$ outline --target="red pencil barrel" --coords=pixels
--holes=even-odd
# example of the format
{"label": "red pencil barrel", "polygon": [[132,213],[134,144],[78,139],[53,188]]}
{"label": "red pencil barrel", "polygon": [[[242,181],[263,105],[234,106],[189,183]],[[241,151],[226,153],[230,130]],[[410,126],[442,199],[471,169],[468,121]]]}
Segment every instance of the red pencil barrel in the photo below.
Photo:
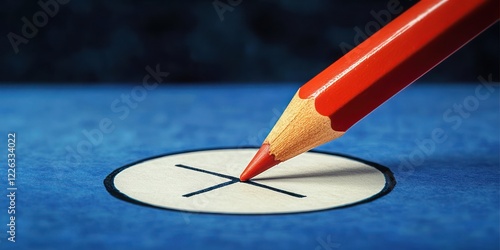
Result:
{"label": "red pencil barrel", "polygon": [[499,11],[498,0],[468,0],[464,1],[454,0],[423,0],[415,5],[323,71],[300,88],[299,97],[303,99],[314,98],[316,110],[322,115],[329,116],[332,122],[332,128],[336,131],[345,131],[354,124],[402,89],[420,77],[499,19]]}

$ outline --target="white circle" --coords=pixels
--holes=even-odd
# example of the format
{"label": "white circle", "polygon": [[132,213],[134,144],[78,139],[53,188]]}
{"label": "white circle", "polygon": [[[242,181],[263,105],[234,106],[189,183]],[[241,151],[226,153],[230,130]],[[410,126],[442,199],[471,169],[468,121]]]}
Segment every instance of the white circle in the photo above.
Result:
{"label": "white circle", "polygon": [[106,178],[105,185],[109,192],[117,197],[134,203],[168,209],[193,212],[233,214],[273,214],[307,212],[348,206],[372,200],[389,192],[396,185],[392,173],[387,168],[371,163],[338,155],[313,152],[307,152],[280,164],[257,176],[248,183],[238,181],[239,176],[246,165],[256,153],[258,149],[220,149],[190,152],[157,157],[132,164],[116,170]]}

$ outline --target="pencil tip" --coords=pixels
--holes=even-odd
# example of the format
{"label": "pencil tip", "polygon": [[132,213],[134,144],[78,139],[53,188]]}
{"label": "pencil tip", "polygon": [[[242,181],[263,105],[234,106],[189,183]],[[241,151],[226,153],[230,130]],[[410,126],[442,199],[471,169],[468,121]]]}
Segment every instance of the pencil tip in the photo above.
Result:
{"label": "pencil tip", "polygon": [[240,176],[240,181],[246,181],[252,178],[274,166],[282,162],[274,159],[274,155],[270,154],[269,144],[265,143],[261,147]]}

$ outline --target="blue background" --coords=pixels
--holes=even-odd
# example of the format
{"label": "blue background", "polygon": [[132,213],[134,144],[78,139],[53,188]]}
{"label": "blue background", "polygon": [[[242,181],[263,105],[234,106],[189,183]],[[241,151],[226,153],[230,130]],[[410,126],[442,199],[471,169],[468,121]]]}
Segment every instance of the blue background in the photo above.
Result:
{"label": "blue background", "polygon": [[[391,193],[374,201],[349,208],[302,214],[271,216],[208,215],[161,210],[128,203],[111,196],[103,186],[103,179],[115,169],[134,161],[161,154],[215,147],[259,146],[262,141],[300,84],[274,85],[197,85],[175,86],[164,84],[147,92],[143,99],[134,99],[137,106],[128,113],[112,111],[111,105],[123,95],[130,95],[138,85],[108,85],[89,87],[71,87],[57,86],[3,87],[0,93],[2,120],[0,124],[0,172],[0,249],[135,249],[142,248],[171,249],[193,248],[204,249],[236,248],[243,249],[355,249],[364,248],[427,249],[498,249],[500,237],[500,174],[500,118],[499,87],[495,86],[490,96],[477,102],[469,117],[458,120],[454,111],[447,119],[442,118],[456,104],[472,105],[480,81],[466,85],[412,85],[383,105],[357,124],[342,137],[318,148],[324,151],[347,154],[389,167],[394,173],[398,183]],[[17,198],[16,243],[7,242],[7,208],[7,131],[17,132]],[[78,151],[78,146],[90,143],[83,132],[96,130],[103,119],[111,119],[114,131],[106,134],[88,150]],[[429,139],[436,128],[444,130],[446,139],[426,155],[414,141]],[[409,168],[402,167],[402,160],[411,157],[418,163]],[[489,93],[484,87],[479,94]]]}

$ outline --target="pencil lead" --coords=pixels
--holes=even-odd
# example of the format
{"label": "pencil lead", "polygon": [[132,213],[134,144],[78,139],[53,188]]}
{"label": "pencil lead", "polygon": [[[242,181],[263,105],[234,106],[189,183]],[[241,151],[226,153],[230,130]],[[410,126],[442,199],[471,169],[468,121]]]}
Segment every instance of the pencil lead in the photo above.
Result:
{"label": "pencil lead", "polygon": [[282,161],[275,160],[274,155],[270,154],[269,145],[270,144],[264,143],[255,155],[243,172],[240,177],[240,181],[246,181],[254,177],[272,167],[280,163]]}

